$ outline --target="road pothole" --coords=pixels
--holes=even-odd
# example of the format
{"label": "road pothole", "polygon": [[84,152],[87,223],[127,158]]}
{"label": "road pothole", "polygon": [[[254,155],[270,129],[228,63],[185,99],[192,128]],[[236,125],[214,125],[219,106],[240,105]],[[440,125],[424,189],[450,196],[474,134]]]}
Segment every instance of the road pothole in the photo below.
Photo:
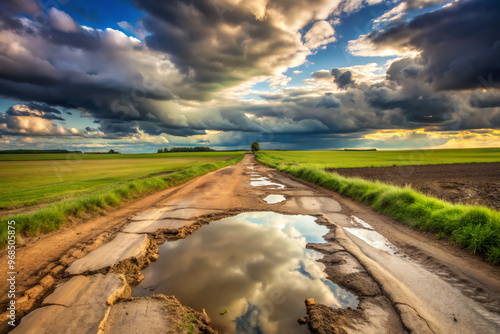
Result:
{"label": "road pothole", "polygon": [[274,204],[282,202],[286,200],[286,199],[283,195],[271,194],[264,198],[264,201],[268,204]]}
{"label": "road pothole", "polygon": [[358,301],[354,295],[328,280],[324,271],[325,265],[316,261],[324,256],[318,252],[305,247],[309,243],[325,243],[323,237],[329,228],[315,223],[316,217],[303,215],[285,215],[272,212],[249,212],[216,221],[201,228],[195,233],[183,239],[167,242],[159,246],[159,259],[142,272],[144,279],[132,292],[132,296],[146,296],[159,294],[174,295],[183,304],[200,311],[205,309],[213,322],[213,328],[222,333],[256,332],[261,333],[309,333],[307,327],[298,325],[297,319],[306,315],[304,300],[314,298],[320,303],[337,308],[357,307]]}
{"label": "road pothole", "polygon": [[259,180],[254,180],[250,182],[250,185],[256,187],[258,187],[269,186],[274,188],[268,188],[270,189],[281,189],[285,187],[285,185],[277,183],[270,181],[265,177],[262,178],[257,179]]}
{"label": "road pothole", "polygon": [[353,225],[357,227],[346,227],[345,230],[366,242],[368,244],[376,248],[387,252],[392,255],[393,255],[399,252],[399,249],[383,236],[374,230],[372,226],[355,216],[351,216]]}

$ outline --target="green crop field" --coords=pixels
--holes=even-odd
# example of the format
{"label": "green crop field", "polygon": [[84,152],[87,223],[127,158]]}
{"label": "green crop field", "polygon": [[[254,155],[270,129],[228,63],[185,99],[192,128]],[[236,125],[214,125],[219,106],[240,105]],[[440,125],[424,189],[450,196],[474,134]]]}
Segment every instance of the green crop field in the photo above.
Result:
{"label": "green crop field", "polygon": [[287,164],[293,164],[298,165],[305,164],[318,167],[323,169],[340,168],[375,167],[413,165],[443,164],[485,162],[500,162],[500,148],[480,148],[478,149],[455,149],[421,150],[385,151],[264,151],[266,156],[275,160],[279,160]]}
{"label": "green crop field", "polygon": [[[15,161],[11,155],[3,155],[4,160],[0,162],[0,180],[2,186],[0,197],[3,207],[27,206],[33,204],[50,202],[40,208],[27,207],[28,211],[15,214],[3,212],[7,220],[14,220],[16,224],[16,235],[23,234],[31,236],[61,228],[72,217],[81,217],[84,213],[87,218],[95,216],[108,208],[121,206],[124,201],[136,199],[147,194],[174,186],[198,176],[238,162],[243,158],[244,152],[198,152],[192,153],[143,154],[139,155],[71,155],[64,154],[56,155],[50,154],[16,155],[20,161]],[[0,224],[0,247],[5,247],[8,239],[7,224]]]}
{"label": "green crop field", "polygon": [[218,162],[230,159],[242,153],[240,152],[198,152],[194,153],[137,154],[0,154],[0,210],[10,209],[56,201],[65,198],[78,196],[96,191],[114,187],[128,181],[139,179],[155,174],[181,170],[190,167],[195,167],[210,163]]}
{"label": "green crop field", "polygon": [[243,151],[227,151],[219,152],[215,151],[213,152],[188,152],[156,153],[124,154],[94,154],[90,153],[86,154],[76,153],[46,153],[24,154],[0,154],[0,161],[30,161],[53,160],[110,160],[133,159],[153,159],[176,158],[197,158],[228,157],[235,156],[244,153]]}

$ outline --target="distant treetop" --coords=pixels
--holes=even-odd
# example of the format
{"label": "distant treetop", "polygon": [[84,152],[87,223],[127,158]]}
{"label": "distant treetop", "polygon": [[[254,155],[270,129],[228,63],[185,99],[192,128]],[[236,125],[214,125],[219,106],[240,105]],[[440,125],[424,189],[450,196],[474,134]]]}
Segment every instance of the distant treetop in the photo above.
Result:
{"label": "distant treetop", "polygon": [[162,153],[181,152],[209,152],[214,151],[216,150],[209,148],[211,147],[196,146],[198,147],[175,147],[168,149],[169,148],[158,149],[157,153]]}
{"label": "distant treetop", "polygon": [[251,144],[251,148],[252,152],[258,151],[260,150],[260,146],[259,142],[254,142]]}

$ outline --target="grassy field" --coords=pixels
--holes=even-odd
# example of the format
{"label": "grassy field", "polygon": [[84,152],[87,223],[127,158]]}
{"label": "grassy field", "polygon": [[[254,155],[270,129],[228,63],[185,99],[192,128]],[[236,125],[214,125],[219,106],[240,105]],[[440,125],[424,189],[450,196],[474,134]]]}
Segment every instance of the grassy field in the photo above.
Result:
{"label": "grassy field", "polygon": [[[54,197],[68,196],[68,192],[64,192],[65,186],[72,187],[73,195],[78,192],[78,196],[73,196],[47,205],[36,211],[17,214],[6,217],[4,221],[14,220],[16,224],[16,235],[22,234],[30,236],[52,231],[59,228],[67,222],[70,217],[81,217],[84,213],[87,218],[97,215],[105,209],[120,206],[125,200],[132,200],[151,193],[177,185],[193,178],[238,162],[244,157],[243,152],[214,152],[201,155],[194,153],[181,153],[175,156],[168,154],[162,154],[164,159],[153,158],[133,159],[121,158],[86,160],[92,162],[89,166],[82,161],[65,172],[66,184],[60,187],[51,187],[50,182],[39,187],[37,194],[41,196],[48,190],[52,191]],[[23,184],[26,192],[31,191],[30,182],[36,183],[38,179],[50,178],[39,169],[35,169],[44,161],[24,161],[18,166],[24,166],[24,176],[18,178],[19,182]],[[8,240],[8,224],[0,224],[0,247],[5,247]],[[149,175],[172,170],[176,171],[167,175],[149,176]],[[10,168],[11,173],[15,172],[17,168]],[[83,183],[85,191],[80,193]],[[85,176],[88,180],[79,180]],[[34,163],[26,168],[27,163]],[[156,164],[149,160],[157,160]],[[53,177],[58,177],[57,171]],[[1,162],[6,164],[10,162]]]}
{"label": "grassy field", "polygon": [[459,163],[500,162],[500,148],[480,148],[478,149],[457,149],[423,150],[383,151],[265,151],[267,156],[288,164],[306,164],[325,169],[342,168],[371,167],[399,166],[408,165],[447,164]]}
{"label": "grassy field", "polygon": [[[324,152],[323,162],[318,162],[321,156],[318,152],[301,152],[285,152],[261,151],[256,153],[257,160],[271,167],[334,191],[363,203],[369,205],[377,211],[403,223],[416,227],[422,230],[434,232],[439,238],[446,237],[469,250],[472,254],[480,254],[494,264],[500,264],[500,212],[484,207],[460,205],[456,205],[431,197],[426,196],[410,188],[404,188],[393,186],[378,182],[372,182],[357,178],[347,178],[335,173],[330,173],[321,168],[332,168],[332,164],[347,167],[346,164],[356,164],[360,167],[367,167],[361,163],[363,156],[386,152]],[[434,160],[426,159],[427,164],[432,162],[441,163],[462,162],[466,159],[471,159],[466,162],[473,162],[472,156],[483,150],[458,150],[460,154],[455,158],[452,153],[455,149],[448,152],[442,152],[434,155]],[[357,156],[357,160],[329,161],[334,157],[341,157],[343,153],[348,153],[347,156]],[[311,164],[297,164],[297,161],[307,161],[310,156]],[[486,150],[490,155],[494,155],[494,150]],[[490,156],[490,162],[496,158]],[[375,163],[381,162],[375,159]],[[479,161],[485,162],[478,157]]]}
{"label": "grassy field", "polygon": [[75,197],[96,191],[114,187],[122,183],[160,173],[180,170],[190,167],[196,167],[209,163],[218,162],[230,159],[242,153],[234,152],[198,152],[195,153],[139,154],[5,154],[0,155],[0,210],[16,208],[60,200],[64,198]]}
{"label": "grassy field", "polygon": [[30,161],[53,160],[110,160],[133,159],[155,159],[174,158],[195,157],[199,158],[224,157],[230,157],[245,153],[242,151],[223,151],[219,152],[215,151],[216,152],[183,152],[161,153],[122,154],[98,154],[58,153],[28,154],[0,154],[0,161]]}

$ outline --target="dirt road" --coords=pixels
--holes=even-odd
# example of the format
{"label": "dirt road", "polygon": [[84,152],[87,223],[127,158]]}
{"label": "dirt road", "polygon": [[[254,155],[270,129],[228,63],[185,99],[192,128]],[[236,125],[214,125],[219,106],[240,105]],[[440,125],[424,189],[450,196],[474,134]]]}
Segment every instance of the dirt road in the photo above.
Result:
{"label": "dirt road", "polygon": [[[183,307],[177,301],[164,298],[130,298],[130,286],[141,280],[141,270],[158,257],[158,244],[164,241],[184,237],[205,224],[246,211],[273,211],[283,214],[316,216],[319,224],[327,226],[330,231],[324,238],[328,243],[310,244],[306,246],[323,254],[321,261],[330,280],[357,296],[359,303],[356,309],[337,309],[307,300],[307,324],[313,333],[500,333],[500,268],[490,265],[460,249],[396,222],[338,194],[283,174],[257,163],[249,154],[241,162],[190,181],[180,186],[146,197],[108,215],[84,222],[77,222],[59,231],[31,240],[17,250],[19,316],[28,313],[13,332],[17,333],[100,332],[164,332],[179,332],[177,324],[183,319],[176,315],[191,311],[200,332],[212,332],[205,315]],[[272,194],[285,196],[285,201],[269,205],[263,199]],[[157,312],[154,317],[143,314],[145,308]],[[0,257],[1,263],[6,263],[5,250]],[[137,315],[132,322],[127,315],[131,313]],[[2,297],[9,287],[2,285]],[[0,279],[5,282],[5,269]],[[3,330],[13,330],[8,325]]]}

